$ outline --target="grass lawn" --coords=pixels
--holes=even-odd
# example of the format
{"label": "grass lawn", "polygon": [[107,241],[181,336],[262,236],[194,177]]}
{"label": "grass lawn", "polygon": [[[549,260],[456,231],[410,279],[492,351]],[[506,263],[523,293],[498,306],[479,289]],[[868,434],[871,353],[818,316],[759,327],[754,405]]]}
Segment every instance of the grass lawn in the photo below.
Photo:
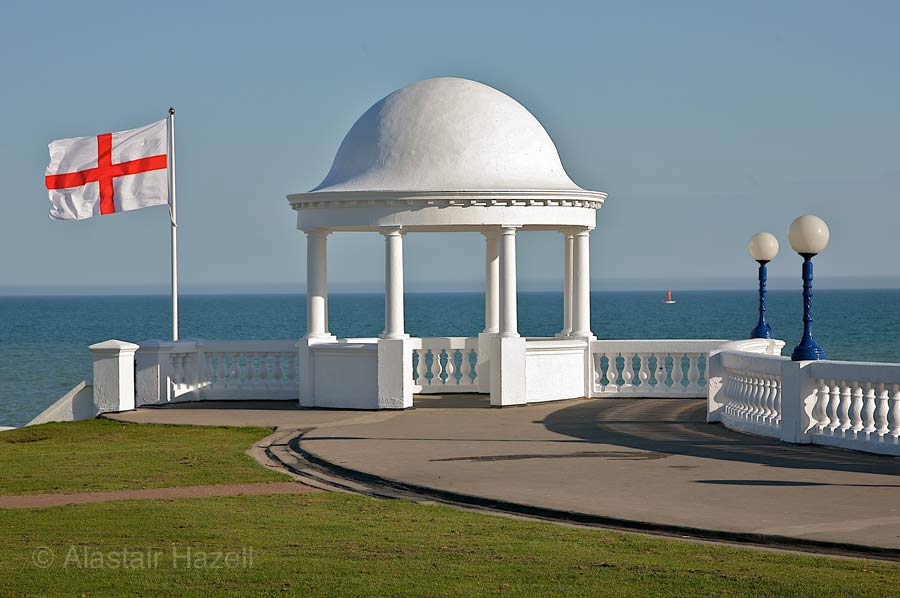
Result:
{"label": "grass lawn", "polygon": [[[417,595],[440,596],[496,595],[509,596],[561,595],[602,596],[890,596],[900,587],[900,568],[897,564],[805,556],[654,538],[640,535],[563,527],[544,522],[524,521],[396,500],[387,501],[336,493],[129,501],[23,510],[0,510],[0,596],[13,595],[282,595],[287,594],[372,596]],[[242,452],[268,430],[147,426],[98,421],[50,425],[0,435],[0,463],[3,493],[120,488],[285,479],[253,463]]]}
{"label": "grass lawn", "polygon": [[263,468],[244,452],[258,440],[270,434],[270,430],[262,428],[232,428],[144,425],[97,419],[79,422],[45,424],[1,433],[0,441],[0,495],[47,493],[64,493],[209,484],[286,481],[285,475]]}
{"label": "grass lawn", "polygon": [[[489,595],[528,596],[555,594],[637,596],[890,596],[900,584],[900,568],[892,564],[801,556],[651,538],[638,535],[569,528],[541,522],[521,521],[462,511],[450,507],[420,505],[404,501],[383,501],[345,494],[311,494],[123,502],[0,512],[0,595],[217,595],[230,592],[242,595],[283,595],[287,591],[316,595],[385,596],[408,595],[448,596]],[[210,569],[216,551],[248,555],[253,558]],[[38,568],[33,561],[36,548],[47,546],[55,558],[48,568]],[[111,560],[125,549],[141,554],[116,561],[133,561],[134,569],[113,565]]]}

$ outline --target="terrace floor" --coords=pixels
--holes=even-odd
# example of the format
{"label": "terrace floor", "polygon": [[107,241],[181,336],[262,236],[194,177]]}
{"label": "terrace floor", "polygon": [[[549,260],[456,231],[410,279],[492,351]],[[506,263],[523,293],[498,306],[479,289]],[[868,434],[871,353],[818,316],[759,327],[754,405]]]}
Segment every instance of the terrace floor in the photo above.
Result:
{"label": "terrace floor", "polygon": [[578,400],[491,410],[484,396],[417,396],[415,409],[402,412],[370,412],[303,410],[292,404],[230,403],[183,404],[170,408],[145,408],[113,416],[126,421],[219,425],[261,425],[304,431],[295,447],[307,456],[347,470],[436,491],[534,507],[656,526],[672,526],[735,534],[788,538],[798,542],[813,541],[894,549],[900,557],[900,459],[821,447],[791,445],[735,433],[705,422],[705,401],[690,399],[610,399]]}

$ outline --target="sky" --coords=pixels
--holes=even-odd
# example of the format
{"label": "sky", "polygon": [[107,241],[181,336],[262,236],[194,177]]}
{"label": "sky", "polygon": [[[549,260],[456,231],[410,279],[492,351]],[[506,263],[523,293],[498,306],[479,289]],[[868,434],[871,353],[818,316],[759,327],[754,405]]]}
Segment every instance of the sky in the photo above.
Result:
{"label": "sky", "polygon": [[[311,189],[323,179],[346,131],[371,104],[398,88],[427,77],[456,76],[482,81],[513,96],[536,115],[554,140],[568,173],[579,186],[609,193],[591,240],[591,271],[594,290],[755,288],[756,268],[745,247],[752,234],[765,229],[778,236],[782,252],[769,268],[774,288],[799,286],[799,259],[786,241],[789,224],[797,215],[815,213],[829,222],[832,243],[816,260],[816,280],[821,287],[900,287],[900,76],[900,3],[891,1],[529,2],[45,2],[5,2],[0,26],[0,112],[5,116],[0,148],[3,211],[0,220],[0,294],[52,292],[167,292],[169,275],[168,218],[163,207],[76,222],[50,221],[44,179],[50,140],[132,128],[163,118],[170,104],[177,109],[180,284],[184,292],[269,292],[302,290],[305,283],[305,240],[284,195]],[[483,285],[483,240],[472,234],[410,234],[404,239],[407,290],[480,290]],[[343,234],[329,236],[329,281],[332,291],[383,289],[383,241],[378,234]],[[559,289],[562,277],[562,237],[553,233],[524,233],[518,239],[520,289]]]}

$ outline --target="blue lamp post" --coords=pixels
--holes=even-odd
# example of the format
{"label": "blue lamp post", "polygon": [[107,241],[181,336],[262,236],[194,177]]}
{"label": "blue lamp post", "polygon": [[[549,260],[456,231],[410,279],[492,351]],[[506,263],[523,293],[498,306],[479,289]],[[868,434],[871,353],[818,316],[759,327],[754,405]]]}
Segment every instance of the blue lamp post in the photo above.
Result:
{"label": "blue lamp post", "polygon": [[811,311],[813,272],[812,258],[827,247],[830,234],[826,223],[819,217],[812,215],[804,215],[794,220],[790,227],[789,234],[789,241],[793,249],[802,256],[804,261],[802,266],[804,311],[803,319],[804,325],[803,335],[798,345],[794,349],[791,357],[793,361],[816,360],[826,359],[825,352],[812,336],[811,327],[812,320]]}
{"label": "blue lamp post", "polygon": [[750,338],[762,338],[769,339],[773,337],[771,327],[766,320],[766,298],[767,264],[777,256],[779,245],[777,239],[771,234],[767,232],[760,232],[753,236],[748,245],[748,250],[751,256],[759,265],[759,317],[757,325],[750,333]]}

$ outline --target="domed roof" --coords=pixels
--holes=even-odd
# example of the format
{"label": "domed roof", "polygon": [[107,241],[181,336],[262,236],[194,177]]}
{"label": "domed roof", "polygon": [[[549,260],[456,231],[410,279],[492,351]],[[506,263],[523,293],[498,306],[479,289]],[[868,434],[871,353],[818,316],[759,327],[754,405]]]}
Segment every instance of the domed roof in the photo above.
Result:
{"label": "domed roof", "polygon": [[306,196],[368,192],[501,191],[539,190],[584,192],[566,175],[554,143],[538,120],[516,100],[489,86],[462,78],[435,78],[417,82],[392,93],[372,106],[357,120],[344,139],[325,180]]}

